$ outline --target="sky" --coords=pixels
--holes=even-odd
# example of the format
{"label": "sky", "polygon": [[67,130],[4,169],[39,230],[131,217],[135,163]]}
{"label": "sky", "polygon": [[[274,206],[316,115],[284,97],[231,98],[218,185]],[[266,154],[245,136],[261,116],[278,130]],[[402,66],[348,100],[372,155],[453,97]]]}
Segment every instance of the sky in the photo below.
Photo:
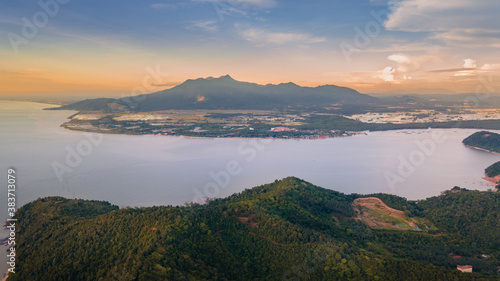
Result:
{"label": "sky", "polygon": [[363,93],[449,93],[500,92],[500,37],[500,0],[458,0],[448,1],[426,0],[286,0],[120,0],[94,1],[62,0],[16,1],[0,0],[0,95],[109,96],[126,96],[154,92],[174,86],[188,79],[203,77],[216,77],[228,74],[237,80],[262,84],[292,82],[304,86],[315,86],[329,84],[351,87]]}

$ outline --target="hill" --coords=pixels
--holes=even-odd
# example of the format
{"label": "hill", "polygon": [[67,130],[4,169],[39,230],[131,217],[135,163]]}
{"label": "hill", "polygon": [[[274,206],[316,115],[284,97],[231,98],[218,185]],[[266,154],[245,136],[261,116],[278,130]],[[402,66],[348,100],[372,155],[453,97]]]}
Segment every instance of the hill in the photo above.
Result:
{"label": "hill", "polygon": [[[17,261],[17,273],[10,276],[8,280],[269,280],[499,280],[495,270],[500,256],[499,193],[462,190],[458,193],[453,193],[416,202],[388,194],[348,195],[316,186],[299,179],[291,177],[244,191],[222,199],[214,199],[205,205],[167,206],[119,209],[105,202],[66,199],[59,197],[39,199],[20,208],[17,213],[19,230],[16,237]],[[428,221],[436,228],[420,231],[372,227],[355,218],[359,216],[354,207],[361,199],[377,201],[407,220]],[[475,273],[463,274],[456,270],[457,264],[472,264]],[[490,254],[490,259],[477,258],[482,253]],[[461,260],[452,259],[450,253],[462,256]]]}
{"label": "hill", "polygon": [[500,135],[495,133],[485,131],[481,131],[475,133],[463,140],[463,143],[468,146],[473,148],[487,151],[495,153],[500,153]]}
{"label": "hill", "polygon": [[492,177],[493,178],[500,175],[500,162],[497,162],[486,168],[485,172],[488,177]]}
{"label": "hill", "polygon": [[205,109],[209,110],[220,109],[271,110],[277,108],[289,107],[294,108],[322,108],[332,106],[339,103],[346,104],[366,104],[379,102],[377,98],[362,94],[352,89],[330,85],[315,87],[302,87],[293,83],[284,83],[277,85],[270,84],[266,85],[237,81],[228,75],[217,78],[207,78],[191,79],[173,88],[155,93],[118,99],[90,99],[63,106],[57,109],[64,109],[88,111],[95,111],[100,110],[110,111],[125,110],[145,112],[149,111],[195,109]]}
{"label": "hill", "polygon": [[[500,180],[500,161],[493,164],[485,169],[485,174],[487,178],[485,178],[491,181],[491,182],[498,183]],[[498,186],[497,187],[498,189]]]}

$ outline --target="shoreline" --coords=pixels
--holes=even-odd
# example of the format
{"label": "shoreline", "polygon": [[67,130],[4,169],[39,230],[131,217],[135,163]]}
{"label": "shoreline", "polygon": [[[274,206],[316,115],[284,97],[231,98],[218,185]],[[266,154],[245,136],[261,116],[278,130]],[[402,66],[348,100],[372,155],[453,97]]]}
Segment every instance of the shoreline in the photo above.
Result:
{"label": "shoreline", "polygon": [[498,180],[497,181],[494,177],[490,177],[486,176],[482,178],[482,179],[487,181],[496,185],[498,181],[500,181],[500,179]]}
{"label": "shoreline", "polygon": [[93,133],[102,134],[118,135],[135,136],[159,136],[176,137],[180,137],[194,139],[239,139],[243,140],[248,139],[268,139],[291,140],[317,140],[338,138],[349,137],[359,135],[368,135],[369,131],[347,131],[346,135],[330,136],[322,136],[300,137],[289,137],[291,138],[283,137],[270,137],[272,136],[264,137],[247,137],[213,136],[197,136],[183,135],[161,134],[140,134],[117,132],[103,131],[99,131],[86,129],[82,129],[70,128],[64,124],[59,125],[68,130],[73,131],[77,131]]}
{"label": "shoreline", "polygon": [[466,147],[482,151],[487,152],[498,155],[500,155],[500,153],[493,151],[482,148],[477,147],[464,144],[465,147],[466,145]]}

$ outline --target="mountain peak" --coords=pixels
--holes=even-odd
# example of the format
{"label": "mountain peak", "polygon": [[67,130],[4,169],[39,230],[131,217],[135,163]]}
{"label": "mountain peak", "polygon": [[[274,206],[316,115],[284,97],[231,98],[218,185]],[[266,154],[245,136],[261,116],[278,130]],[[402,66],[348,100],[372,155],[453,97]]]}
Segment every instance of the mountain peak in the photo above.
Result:
{"label": "mountain peak", "polygon": [[227,75],[221,76],[217,79],[221,79],[226,80],[237,81],[235,80],[234,80],[228,73]]}
{"label": "mountain peak", "polygon": [[196,80],[205,81],[203,80],[208,81],[212,80],[221,81],[232,81],[237,82],[236,80],[231,77],[231,76],[227,74],[228,75],[221,76],[217,78],[211,76],[206,78],[200,78]]}
{"label": "mountain peak", "polygon": [[294,87],[300,87],[300,86],[292,82],[289,82],[285,83],[280,83],[279,86],[283,86]]}

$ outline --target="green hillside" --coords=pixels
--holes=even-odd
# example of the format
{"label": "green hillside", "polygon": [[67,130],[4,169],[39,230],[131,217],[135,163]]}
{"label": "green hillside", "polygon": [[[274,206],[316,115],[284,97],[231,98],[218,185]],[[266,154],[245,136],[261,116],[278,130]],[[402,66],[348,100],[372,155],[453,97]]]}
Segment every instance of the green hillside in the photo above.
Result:
{"label": "green hillside", "polygon": [[500,175],[500,161],[493,164],[487,168],[485,170],[485,174],[489,177],[493,178]]}
{"label": "green hillside", "polygon": [[[20,208],[17,214],[19,229],[17,236],[18,272],[10,275],[9,280],[269,280],[472,280],[499,280],[496,270],[500,256],[500,208],[500,193],[461,190],[459,192],[414,202],[392,195],[378,194],[363,196],[354,194],[348,195],[316,186],[296,178],[290,177],[238,193],[223,199],[215,199],[204,205],[193,204],[182,207],[167,206],[119,209],[104,202],[73,200],[55,197],[36,200]],[[404,211],[405,216],[432,223],[434,228],[421,231],[382,229],[372,229],[359,220],[352,204],[357,198],[370,196],[380,198],[390,207]],[[474,274],[464,274],[456,270],[457,263],[474,265]],[[479,259],[480,254],[490,254],[490,259]],[[463,256],[460,260],[452,259],[451,254]]]}
{"label": "green hillside", "polygon": [[485,131],[481,131],[475,133],[463,140],[463,143],[468,146],[485,150],[497,153],[500,153],[500,135],[495,133]]}

